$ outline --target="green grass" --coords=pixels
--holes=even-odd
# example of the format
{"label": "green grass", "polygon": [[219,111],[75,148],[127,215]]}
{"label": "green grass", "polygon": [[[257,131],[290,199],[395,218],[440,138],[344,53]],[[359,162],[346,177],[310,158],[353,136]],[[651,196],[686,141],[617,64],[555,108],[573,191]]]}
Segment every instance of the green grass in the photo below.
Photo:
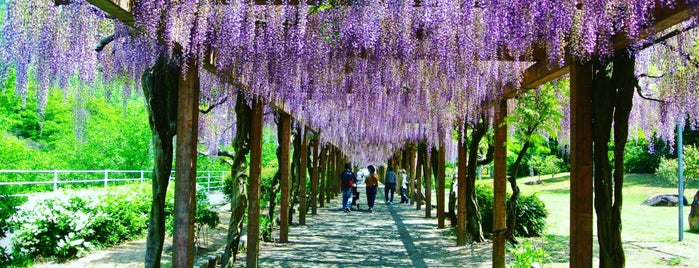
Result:
{"label": "green grass", "polygon": [[[623,191],[622,224],[622,237],[626,253],[627,267],[670,266],[681,264],[699,265],[699,260],[696,253],[699,249],[699,234],[689,231],[688,218],[690,207],[686,205],[683,212],[684,236],[683,242],[678,242],[678,207],[653,207],[642,205],[643,201],[652,196],[658,194],[677,194],[677,187],[665,180],[653,175],[643,174],[628,174],[625,178]],[[544,247],[551,256],[550,261],[556,263],[568,263],[568,256],[570,221],[570,185],[568,172],[552,176],[541,176],[542,184],[525,186],[524,182],[536,180],[536,176],[518,179],[518,184],[523,195],[537,194],[544,202],[550,213],[547,223],[546,236],[542,238],[532,239],[533,243]],[[687,185],[684,195],[690,203],[697,190],[697,185]],[[593,249],[596,256],[598,251],[597,239],[595,234]],[[592,225],[596,227],[596,216]]]}

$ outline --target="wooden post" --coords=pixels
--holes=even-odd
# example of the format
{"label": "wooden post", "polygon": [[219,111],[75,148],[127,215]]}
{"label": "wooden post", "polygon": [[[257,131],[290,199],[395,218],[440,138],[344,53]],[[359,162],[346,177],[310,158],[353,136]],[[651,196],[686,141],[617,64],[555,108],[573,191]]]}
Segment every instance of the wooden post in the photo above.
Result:
{"label": "wooden post", "polygon": [[495,141],[494,164],[494,193],[493,216],[493,267],[504,268],[505,266],[506,218],[506,187],[507,179],[506,158],[507,126],[505,123],[505,118],[507,115],[507,100],[505,99],[500,101],[495,114]]}
{"label": "wooden post", "polygon": [[263,114],[264,102],[258,97],[254,97],[253,102],[251,123],[250,136],[250,170],[248,194],[248,221],[247,240],[248,246],[246,263],[249,268],[258,266],[259,248],[259,239],[260,227],[259,223],[260,217],[260,191],[262,152],[262,144]]}
{"label": "wooden post", "polygon": [[301,150],[299,155],[300,159],[299,186],[300,187],[299,194],[299,225],[305,225],[305,223],[307,208],[306,202],[307,198],[307,190],[306,186],[307,178],[308,152],[308,145],[307,132],[305,126],[301,127],[302,131],[301,138]]}
{"label": "wooden post", "polygon": [[421,208],[422,195],[421,190],[422,186],[421,184],[423,159],[424,157],[424,152],[421,145],[417,143],[417,153],[416,174],[416,188],[415,186],[416,192],[415,196],[416,206],[416,210],[420,210]]}
{"label": "wooden post", "polygon": [[323,208],[325,204],[324,201],[326,193],[326,184],[327,186],[326,177],[326,166],[328,161],[327,160],[327,147],[323,145],[321,145],[320,157],[319,168],[319,178],[320,182],[319,197],[319,207]]}
{"label": "wooden post", "polygon": [[333,191],[333,182],[335,167],[335,156],[334,151],[332,147],[331,147],[327,149],[328,156],[328,161],[326,170],[327,176],[326,180],[325,195],[326,203],[330,203]]}
{"label": "wooden post", "polygon": [[570,200],[570,267],[592,267],[592,248],[593,226],[592,205],[593,188],[592,178],[593,167],[592,116],[593,112],[592,91],[592,63],[582,64],[575,60],[570,69],[570,105],[571,135],[570,139],[571,149]]}
{"label": "wooden post", "polygon": [[438,157],[438,166],[433,168],[437,168],[438,172],[437,191],[437,208],[438,228],[441,229],[445,228],[445,177],[446,179],[445,170],[445,146],[444,137],[442,137],[439,148]]}
{"label": "wooden post", "polygon": [[312,162],[313,160],[311,179],[311,205],[312,215],[317,215],[318,202],[318,198],[319,168],[319,141],[317,137],[312,142]]}
{"label": "wooden post", "polygon": [[194,237],[194,213],[196,205],[196,172],[199,102],[199,92],[198,61],[193,56],[188,59],[188,68],[186,74],[180,75],[178,93],[177,131],[175,197],[175,205],[173,245],[173,267],[192,267],[195,253],[193,245]]}
{"label": "wooden post", "polygon": [[462,126],[459,135],[460,135],[458,143],[458,171],[457,178],[458,176],[457,191],[457,224],[456,228],[457,246],[462,246],[466,245],[466,216],[467,204],[466,200],[467,196],[467,186],[466,188],[467,180],[467,151],[466,138],[467,134],[464,126]]}
{"label": "wooden post", "polygon": [[410,199],[410,204],[413,205],[415,201],[416,197],[415,190],[416,186],[415,185],[415,175],[416,163],[415,165],[416,157],[416,149],[412,144],[409,149],[409,191],[408,191]]}
{"label": "wooden post", "polygon": [[425,195],[425,218],[431,218],[432,204],[432,198],[431,194],[432,187],[431,154],[431,148],[425,144],[425,154],[423,168],[424,179]]}
{"label": "wooden post", "polygon": [[291,116],[284,112],[280,112],[281,126],[281,137],[279,137],[280,145],[279,143],[281,159],[279,164],[280,174],[281,201],[280,216],[280,243],[288,243],[289,219],[290,195],[290,160],[289,156],[290,152],[291,132]]}

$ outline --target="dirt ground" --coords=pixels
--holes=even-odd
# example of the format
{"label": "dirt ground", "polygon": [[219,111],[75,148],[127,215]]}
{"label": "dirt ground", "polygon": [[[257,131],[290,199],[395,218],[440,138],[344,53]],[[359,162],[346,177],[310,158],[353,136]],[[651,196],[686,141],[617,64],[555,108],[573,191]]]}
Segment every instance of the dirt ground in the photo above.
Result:
{"label": "dirt ground", "polygon": [[[432,218],[425,218],[425,211],[406,204],[386,204],[378,199],[373,213],[366,210],[366,198],[362,195],[360,209],[347,213],[340,211],[340,198],[335,198],[327,207],[318,209],[318,215],[308,215],[306,226],[293,225],[289,230],[290,243],[261,243],[259,262],[261,267],[350,267],[365,266],[396,267],[491,267],[492,246],[489,242],[456,247],[453,229],[438,229],[435,217],[436,210],[432,210]],[[626,267],[699,267],[699,243],[688,242],[662,241],[625,241]],[[39,264],[34,267],[143,267],[145,248],[145,238],[93,253],[83,258],[65,264],[49,263]],[[228,204],[220,204],[222,222],[216,229],[205,232],[198,257],[203,258],[223,250],[227,233],[226,228],[230,216]],[[550,257],[544,267],[568,267],[569,241],[565,235],[531,240],[536,246],[545,248]],[[171,250],[165,250],[163,257],[163,267],[171,267]],[[246,256],[244,252],[238,255],[237,267],[245,267]],[[172,239],[167,238],[165,248],[169,249]],[[278,230],[274,230],[273,237],[278,239]],[[508,264],[512,263],[512,256],[508,255]],[[678,265],[672,264],[681,259]]]}

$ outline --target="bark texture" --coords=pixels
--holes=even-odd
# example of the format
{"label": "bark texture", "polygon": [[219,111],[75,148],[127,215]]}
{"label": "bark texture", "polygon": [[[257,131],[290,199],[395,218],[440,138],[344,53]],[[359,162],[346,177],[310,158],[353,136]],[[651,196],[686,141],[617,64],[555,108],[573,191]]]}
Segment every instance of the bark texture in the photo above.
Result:
{"label": "bark texture", "polygon": [[247,167],[246,156],[250,150],[250,139],[249,135],[251,124],[249,120],[252,115],[252,109],[246,102],[244,94],[239,92],[236,99],[236,136],[233,142],[235,153],[231,169],[232,179],[231,208],[232,213],[229,224],[227,242],[222,261],[221,267],[232,267],[235,262],[242,229],[243,225],[243,220],[247,206],[247,191],[245,187],[248,176],[246,172]]}
{"label": "bark texture", "polygon": [[152,188],[153,198],[151,206],[146,248],[145,267],[160,267],[162,253],[165,234],[165,199],[173,162],[173,138],[176,133],[177,105],[178,84],[180,72],[179,65],[174,61],[169,60],[167,56],[161,55],[155,65],[145,71],[142,77],[142,87],[146,101],[146,105],[149,117],[155,161],[153,169]]}
{"label": "bark texture", "polygon": [[[623,168],[623,155],[628,134],[628,119],[632,104],[635,77],[634,72],[635,58],[624,51],[615,53],[612,66],[599,63],[594,64],[595,69],[593,78],[594,88],[594,121],[593,125],[594,137],[594,204],[597,215],[597,225],[600,249],[600,267],[625,267],[625,259],[621,235],[622,186],[624,173]],[[609,149],[610,133],[614,134],[613,166],[610,161],[608,153]],[[611,66],[611,75],[607,71]]]}

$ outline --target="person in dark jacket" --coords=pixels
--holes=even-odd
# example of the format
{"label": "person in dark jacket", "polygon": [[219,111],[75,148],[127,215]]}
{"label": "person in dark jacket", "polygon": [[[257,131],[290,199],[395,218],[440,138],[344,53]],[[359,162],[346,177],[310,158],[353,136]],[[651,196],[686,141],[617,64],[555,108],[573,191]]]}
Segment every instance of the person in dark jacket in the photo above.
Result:
{"label": "person in dark jacket", "polygon": [[347,212],[351,212],[352,194],[352,190],[354,186],[355,174],[352,172],[350,163],[346,163],[344,166],[345,170],[340,174],[342,191],[342,207],[343,211]]}
{"label": "person in dark jacket", "polygon": [[397,175],[396,174],[393,170],[393,166],[389,166],[384,178],[384,183],[385,187],[384,189],[385,197],[385,201],[388,205],[393,203],[393,196],[394,196],[397,179]]}

